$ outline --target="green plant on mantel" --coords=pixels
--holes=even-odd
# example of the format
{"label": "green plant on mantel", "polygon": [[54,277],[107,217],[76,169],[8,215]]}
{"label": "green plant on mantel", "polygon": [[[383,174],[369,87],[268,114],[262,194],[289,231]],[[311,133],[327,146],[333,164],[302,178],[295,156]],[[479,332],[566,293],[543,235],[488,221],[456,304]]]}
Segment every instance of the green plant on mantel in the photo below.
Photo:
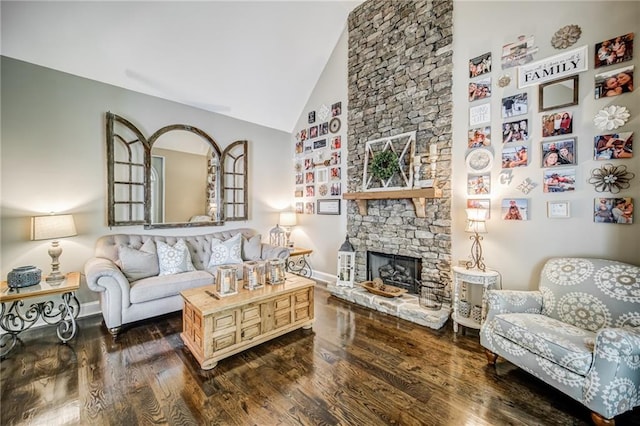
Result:
{"label": "green plant on mantel", "polygon": [[373,176],[381,180],[385,181],[392,177],[400,168],[398,162],[398,156],[393,150],[384,150],[374,154],[370,167],[370,171]]}

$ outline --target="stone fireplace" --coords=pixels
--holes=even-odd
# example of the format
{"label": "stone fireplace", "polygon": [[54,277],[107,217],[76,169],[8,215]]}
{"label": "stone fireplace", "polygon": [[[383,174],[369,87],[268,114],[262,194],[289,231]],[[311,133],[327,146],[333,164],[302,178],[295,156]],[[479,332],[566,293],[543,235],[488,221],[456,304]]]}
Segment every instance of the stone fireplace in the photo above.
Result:
{"label": "stone fireplace", "polygon": [[409,294],[420,295],[420,287],[421,259],[413,257],[382,253],[371,251],[367,251],[367,280],[372,280],[375,278],[381,278],[384,284],[401,288],[407,290]]}
{"label": "stone fireplace", "polygon": [[[349,16],[349,56],[348,61],[349,89],[347,193],[362,192],[366,141],[416,131],[415,154],[427,154],[429,145],[436,144],[438,153],[436,176],[442,197],[424,199],[424,210],[417,214],[418,205],[410,195],[391,199],[366,199],[366,208],[354,201],[348,201],[347,231],[355,251],[355,282],[367,281],[367,252],[376,252],[420,259],[420,280],[424,283],[450,287],[451,237],[450,223],[451,187],[450,177],[452,102],[452,25],[453,1],[402,0],[368,0],[355,9]],[[440,313],[426,313],[427,320],[413,321],[439,329],[450,313],[448,304]],[[350,297],[340,288],[336,295],[371,307],[365,293]],[[411,310],[419,307],[417,296],[406,295],[396,299],[413,298]],[[385,300],[383,304],[402,304],[400,300]],[[394,314],[392,310],[379,309]]]}

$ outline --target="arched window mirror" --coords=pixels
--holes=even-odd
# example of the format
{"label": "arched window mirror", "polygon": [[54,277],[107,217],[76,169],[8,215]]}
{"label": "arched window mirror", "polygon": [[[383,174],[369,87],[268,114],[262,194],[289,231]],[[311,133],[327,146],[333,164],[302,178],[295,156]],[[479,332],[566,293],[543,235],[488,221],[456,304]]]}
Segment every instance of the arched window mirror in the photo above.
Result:
{"label": "arched window mirror", "polygon": [[[109,207],[108,226],[116,226],[142,224],[147,228],[189,227],[222,225],[225,220],[247,220],[248,201],[246,187],[247,145],[246,141],[235,142],[222,152],[215,141],[205,132],[195,127],[181,124],[166,126],[157,131],[147,139],[130,121],[111,113],[107,113],[107,139],[109,188],[108,201]],[[233,179],[223,178],[225,166]],[[224,199],[226,193],[231,198],[228,204]]]}

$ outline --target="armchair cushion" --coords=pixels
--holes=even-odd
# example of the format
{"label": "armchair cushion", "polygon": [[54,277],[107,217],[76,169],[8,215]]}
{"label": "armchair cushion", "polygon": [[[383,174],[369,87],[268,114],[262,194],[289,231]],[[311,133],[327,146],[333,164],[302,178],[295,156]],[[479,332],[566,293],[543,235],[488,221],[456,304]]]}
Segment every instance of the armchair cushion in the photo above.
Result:
{"label": "armchair cushion", "polygon": [[208,264],[208,268],[212,268],[216,266],[231,264],[241,264],[242,262],[241,254],[242,234],[237,234],[234,236],[224,241],[216,238],[212,239],[210,260]]}
{"label": "armchair cushion", "polygon": [[179,239],[173,247],[166,243],[161,241],[157,241],[157,250],[159,262],[160,275],[171,275],[185,272],[194,271],[195,269],[192,263],[190,254],[185,242],[183,239]]}
{"label": "armchair cushion", "polygon": [[258,234],[250,238],[242,237],[242,251],[241,256],[243,260],[254,261],[261,260],[262,256],[262,249],[261,234]]}
{"label": "armchair cushion", "polygon": [[567,369],[581,375],[586,375],[593,361],[593,342],[595,338],[595,333],[572,326],[542,315],[534,314],[500,314],[495,316],[495,324],[494,333],[517,344],[525,349]]}

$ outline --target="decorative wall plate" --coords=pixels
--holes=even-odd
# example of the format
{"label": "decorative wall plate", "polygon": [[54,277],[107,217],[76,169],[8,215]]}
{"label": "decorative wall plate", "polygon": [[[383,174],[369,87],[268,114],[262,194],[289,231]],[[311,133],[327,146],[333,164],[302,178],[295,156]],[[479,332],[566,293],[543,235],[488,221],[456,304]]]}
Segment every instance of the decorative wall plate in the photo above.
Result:
{"label": "decorative wall plate", "polygon": [[618,193],[623,189],[628,189],[630,186],[630,181],[635,177],[634,173],[627,171],[627,167],[624,165],[613,166],[615,165],[608,163],[601,167],[592,170],[591,175],[588,182],[592,184],[597,192],[610,192],[614,194]]}
{"label": "decorative wall plate", "polygon": [[326,196],[328,192],[328,188],[326,184],[321,184],[319,187],[318,191],[320,196]]}
{"label": "decorative wall plate", "polygon": [[571,46],[577,42],[581,35],[581,28],[577,25],[566,25],[558,30],[553,36],[551,40],[552,46],[557,49],[564,49]]}
{"label": "decorative wall plate", "polygon": [[601,130],[613,130],[624,125],[630,117],[630,114],[627,108],[622,106],[611,105],[600,110],[594,118],[594,124]]}
{"label": "decorative wall plate", "polygon": [[328,117],[329,117],[331,112],[329,108],[325,105],[323,104],[319,109],[317,113],[317,115],[320,121],[326,121]]}
{"label": "decorative wall plate", "polygon": [[331,133],[337,133],[340,129],[341,125],[341,121],[336,117],[334,117],[329,123],[329,129]]}
{"label": "decorative wall plate", "polygon": [[468,171],[474,173],[480,173],[485,172],[491,169],[493,162],[494,157],[492,152],[490,150],[483,148],[473,149],[467,156],[466,161]]}
{"label": "decorative wall plate", "polygon": [[511,78],[509,74],[504,74],[498,79],[498,83],[499,87],[505,87],[509,85],[511,81]]}

